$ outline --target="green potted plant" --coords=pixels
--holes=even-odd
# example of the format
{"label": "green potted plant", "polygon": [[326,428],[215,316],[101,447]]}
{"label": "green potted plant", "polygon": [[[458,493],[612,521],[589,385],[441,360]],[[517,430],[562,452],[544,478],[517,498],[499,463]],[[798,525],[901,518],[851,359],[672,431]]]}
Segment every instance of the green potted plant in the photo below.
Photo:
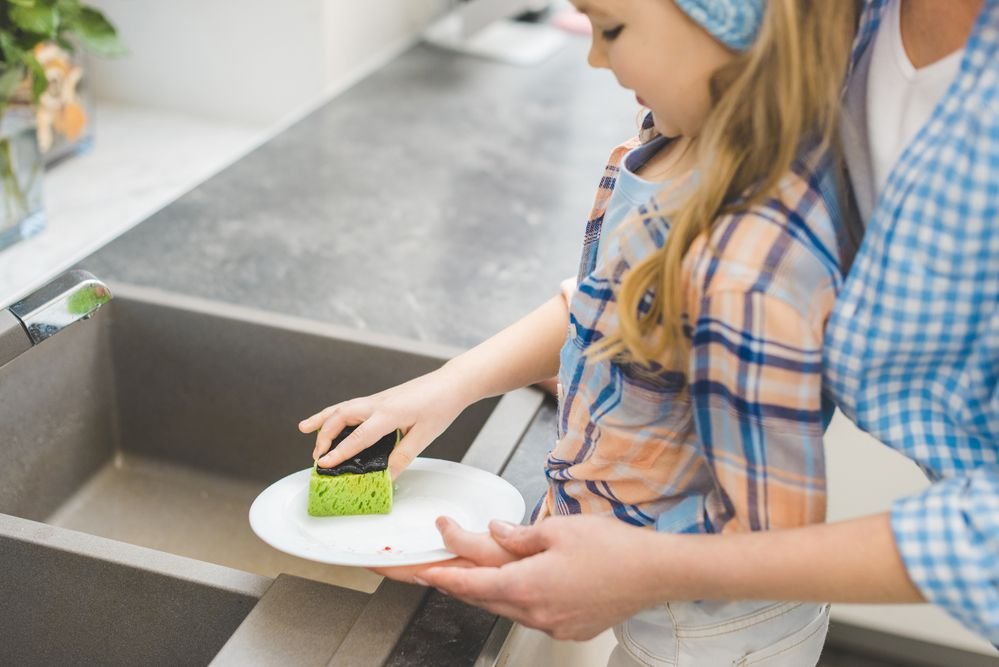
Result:
{"label": "green potted plant", "polygon": [[55,133],[71,139],[83,132],[88,122],[86,111],[78,97],[76,88],[82,72],[71,56],[80,45],[99,55],[114,56],[124,52],[115,29],[101,12],[76,0],[0,0],[0,174],[2,205],[0,209],[0,249],[41,230],[44,225],[41,193],[42,149],[50,149]]}

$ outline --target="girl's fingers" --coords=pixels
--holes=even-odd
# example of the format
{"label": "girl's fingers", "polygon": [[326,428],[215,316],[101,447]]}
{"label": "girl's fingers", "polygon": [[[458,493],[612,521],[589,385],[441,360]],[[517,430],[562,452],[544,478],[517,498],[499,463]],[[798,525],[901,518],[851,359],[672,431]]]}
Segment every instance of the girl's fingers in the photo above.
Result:
{"label": "girl's fingers", "polygon": [[317,434],[312,458],[317,461],[330,450],[333,440],[343,429],[348,424],[346,416],[342,411],[336,411],[327,417]]}
{"label": "girl's fingers", "polygon": [[405,435],[395,447],[389,457],[389,464],[390,474],[393,481],[400,475],[427,446],[427,441],[418,425],[414,425]]}
{"label": "girl's fingers", "polygon": [[337,404],[327,407],[321,411],[301,421],[298,426],[300,432],[307,434],[313,432],[319,428],[324,422],[341,404]]}
{"label": "girl's fingers", "polygon": [[312,459],[317,460],[329,451],[333,441],[346,426],[359,424],[370,416],[370,411],[363,403],[353,402],[346,402],[338,405],[327,417],[318,432]]}
{"label": "girl's fingers", "polygon": [[[317,450],[320,444],[325,444],[327,453],[318,460],[319,466],[325,468],[333,467],[353,457],[361,451],[378,441],[382,437],[395,430],[395,425],[388,420],[378,416],[356,415],[348,417],[335,416],[333,419],[342,419],[344,423],[337,428],[336,433],[325,440],[317,441]],[[338,444],[334,450],[328,451],[333,437],[341,431],[344,424],[348,425],[359,424],[353,432]],[[326,430],[327,426],[331,423],[332,419],[323,428],[321,432]]]}

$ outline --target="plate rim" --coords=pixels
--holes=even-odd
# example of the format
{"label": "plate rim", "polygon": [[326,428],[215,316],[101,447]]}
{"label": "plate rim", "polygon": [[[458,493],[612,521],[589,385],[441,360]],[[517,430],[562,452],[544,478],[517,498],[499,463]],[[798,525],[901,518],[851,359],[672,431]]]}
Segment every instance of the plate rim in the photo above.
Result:
{"label": "plate rim", "polygon": [[[288,501],[292,493],[299,492],[301,483],[305,483],[312,470],[312,466],[286,475],[270,484],[256,496],[249,509],[248,516],[251,529],[258,538],[271,547],[286,554],[311,561],[332,565],[370,568],[415,565],[437,562],[452,558],[456,555],[444,548],[418,552],[387,553],[382,556],[377,553],[351,555],[346,552],[333,552],[333,556],[322,558],[313,553],[303,553],[302,549],[291,550],[287,544],[277,545],[265,526],[260,523],[270,518],[264,514],[275,506]],[[459,472],[466,476],[470,474],[495,484],[517,498],[520,516],[516,521],[522,521],[526,511],[526,500],[515,486],[501,476],[471,465],[444,459],[417,457],[400,476],[411,470],[435,472]],[[272,505],[272,495],[276,499]]]}

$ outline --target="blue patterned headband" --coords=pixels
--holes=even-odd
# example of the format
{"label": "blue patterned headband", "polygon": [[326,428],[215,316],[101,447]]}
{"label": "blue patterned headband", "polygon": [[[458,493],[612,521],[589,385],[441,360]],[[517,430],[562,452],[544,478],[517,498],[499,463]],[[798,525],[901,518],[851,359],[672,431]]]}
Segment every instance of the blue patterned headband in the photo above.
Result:
{"label": "blue patterned headband", "polygon": [[767,0],[675,0],[677,5],[692,19],[723,44],[736,51],[745,51],[752,45],[758,34],[761,25]]}

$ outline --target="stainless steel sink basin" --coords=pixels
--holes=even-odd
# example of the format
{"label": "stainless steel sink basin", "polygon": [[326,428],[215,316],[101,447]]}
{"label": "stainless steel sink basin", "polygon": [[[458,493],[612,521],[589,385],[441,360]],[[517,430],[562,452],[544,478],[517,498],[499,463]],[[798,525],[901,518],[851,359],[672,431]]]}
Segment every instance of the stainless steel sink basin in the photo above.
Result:
{"label": "stainless steel sink basin", "polygon": [[[47,344],[30,350],[0,370],[0,442],[5,463],[0,469],[0,569],[15,576],[0,586],[0,599],[19,598],[5,607],[36,623],[97,624],[105,610],[119,606],[145,608],[156,589],[170,590],[176,624],[157,618],[143,629],[147,664],[179,664],[173,645],[187,624],[214,623],[212,639],[197,643],[203,653],[212,657],[228,641],[218,659],[243,655],[239,641],[262,642],[268,632],[236,632],[241,623],[257,623],[303,596],[330,601],[346,619],[349,606],[360,619],[383,592],[411,613],[419,594],[360,569],[325,566],[284,555],[260,542],[250,531],[246,514],[254,496],[273,481],[310,464],[312,437],[299,434],[295,425],[303,417],[332,402],[377,391],[439,366],[455,351],[127,285],[113,285],[115,300],[87,323],[77,324]],[[537,409],[541,398],[526,390],[473,405],[426,451],[427,456],[459,460],[499,473]],[[79,644],[66,648],[76,661],[131,665],[93,633],[75,632]],[[0,639],[0,663],[21,663],[42,637],[24,625],[18,633]],[[114,590],[95,601],[74,594],[72,582],[84,580],[92,591]],[[56,577],[67,587],[25,585],[24,578]],[[311,649],[316,656],[342,650],[335,645]],[[129,583],[139,568],[147,585]],[[271,637],[279,648],[289,637]]]}

